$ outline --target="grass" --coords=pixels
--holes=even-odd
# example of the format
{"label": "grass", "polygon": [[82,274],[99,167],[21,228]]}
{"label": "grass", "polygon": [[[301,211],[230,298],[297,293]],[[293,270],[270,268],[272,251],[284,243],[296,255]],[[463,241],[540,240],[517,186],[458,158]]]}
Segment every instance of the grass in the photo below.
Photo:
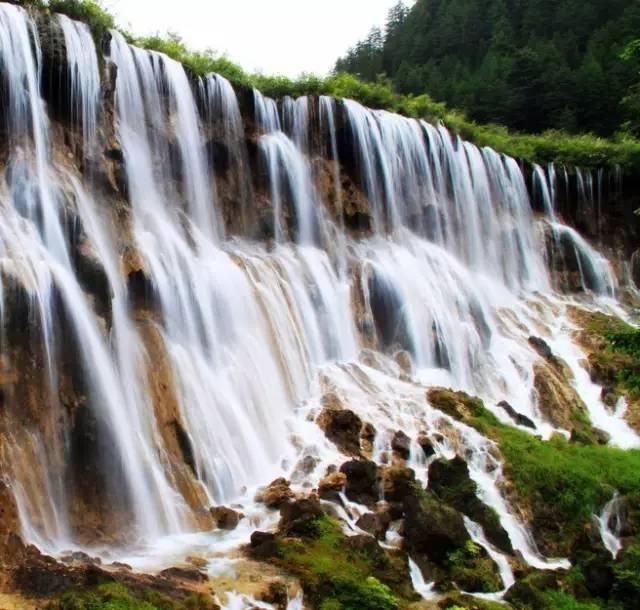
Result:
{"label": "grass", "polygon": [[429,400],[438,408],[474,427],[480,432],[497,442],[504,460],[504,471],[512,486],[516,499],[539,513],[543,513],[560,527],[559,536],[566,544],[580,534],[595,512],[599,512],[616,490],[629,497],[637,508],[630,518],[640,525],[640,450],[623,450],[608,446],[571,442],[560,436],[544,441],[530,434],[503,424],[483,406],[482,401],[459,392],[438,389],[430,391]]}
{"label": "grass", "polygon": [[633,401],[640,400],[640,330],[615,317],[596,312],[588,312],[581,310],[573,313],[584,330],[581,338],[588,343],[589,359],[592,371],[597,382],[610,387],[619,395],[623,395]]}
{"label": "grass", "polygon": [[373,552],[370,548],[358,550],[350,546],[338,523],[325,515],[315,520],[315,536],[303,540],[295,539],[281,539],[278,543],[278,562],[286,569],[300,578],[305,592],[313,601],[314,606],[323,610],[396,610],[402,606],[398,594],[387,584],[382,582],[385,573],[393,569],[388,556],[381,550]]}
{"label": "grass", "polygon": [[[572,135],[557,130],[535,135],[515,133],[500,125],[480,125],[470,120],[461,112],[449,109],[444,104],[436,102],[427,94],[417,95],[402,95],[395,91],[388,81],[383,79],[375,83],[366,83],[349,74],[334,74],[324,78],[306,73],[295,79],[282,76],[269,76],[262,74],[249,74],[227,57],[212,50],[191,51],[176,34],[157,35],[140,38],[121,30],[128,40],[144,48],[162,52],[179,61],[195,76],[203,76],[214,71],[237,85],[255,87],[270,97],[310,95],[329,95],[339,98],[350,98],[374,109],[382,109],[433,122],[442,122],[454,133],[481,146],[487,146],[507,155],[533,163],[555,163],[586,168],[612,167],[618,165],[627,169],[640,169],[640,141],[629,136],[622,135],[612,140],[602,139],[590,134]],[[116,26],[113,16],[96,0],[22,0],[23,5],[62,13],[88,23],[97,42],[101,41],[105,33]]]}
{"label": "grass", "polygon": [[195,595],[181,601],[177,601],[150,590],[133,592],[122,584],[113,582],[104,584],[88,589],[76,589],[65,592],[58,601],[49,606],[50,610],[204,610],[216,608],[215,604],[202,596]]}

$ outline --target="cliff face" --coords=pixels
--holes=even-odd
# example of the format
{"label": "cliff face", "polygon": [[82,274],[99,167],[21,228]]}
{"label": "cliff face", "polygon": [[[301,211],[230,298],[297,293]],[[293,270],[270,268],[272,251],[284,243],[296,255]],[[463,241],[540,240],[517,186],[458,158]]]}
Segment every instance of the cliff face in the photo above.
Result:
{"label": "cliff face", "polygon": [[[527,513],[512,518],[500,466],[489,441],[471,428],[487,411],[467,395],[437,391],[438,405],[424,392],[441,384],[483,396],[495,419],[548,436],[557,431],[585,443],[636,447],[637,403],[630,400],[629,420],[603,400],[584,369],[563,293],[579,294],[584,307],[606,307],[621,290],[622,262],[632,259],[637,233],[632,180],[532,168],[451,137],[444,128],[365,108],[352,101],[317,96],[275,101],[214,76],[196,79],[170,58],[129,46],[118,33],[111,34],[97,51],[88,28],[65,18],[0,4],[0,274],[1,280],[0,467],[9,508],[1,514],[0,534],[19,531],[27,541],[57,552],[72,545],[118,547],[233,526],[245,510],[248,522],[265,516],[254,502],[280,507],[314,486],[334,502],[343,488],[373,512],[380,495],[390,507],[362,521],[381,533],[403,516],[425,540],[414,549],[423,569],[445,582],[453,568],[431,542],[441,540],[453,554],[477,537],[462,518],[466,501],[438,490],[443,509],[417,493],[414,470],[427,474],[431,456],[467,459],[470,470],[456,462],[454,476],[477,501],[473,513],[514,563],[518,554],[532,565],[549,565],[526,536]],[[283,509],[282,538],[262,542],[286,545],[286,528],[322,518],[323,510],[312,504]],[[483,551],[457,574],[475,583],[485,565],[494,591],[497,578],[492,560]],[[342,452],[356,460],[337,471]],[[256,497],[257,486],[275,483]]]}

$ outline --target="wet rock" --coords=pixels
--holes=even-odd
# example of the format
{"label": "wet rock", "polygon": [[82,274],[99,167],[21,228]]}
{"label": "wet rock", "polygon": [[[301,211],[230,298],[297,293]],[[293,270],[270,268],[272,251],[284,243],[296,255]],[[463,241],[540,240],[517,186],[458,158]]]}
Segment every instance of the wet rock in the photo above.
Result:
{"label": "wet rock", "polygon": [[420,433],[416,440],[418,444],[422,449],[424,455],[427,459],[436,454],[433,445],[431,440],[426,433]]}
{"label": "wet rock", "polygon": [[222,506],[217,507],[212,507],[210,510],[211,515],[216,523],[218,528],[226,530],[232,530],[236,528],[240,520],[244,518],[243,514],[230,508]]}
{"label": "wet rock", "polygon": [[255,500],[264,504],[271,508],[278,508],[287,501],[294,498],[294,494],[290,487],[289,482],[284,478],[278,478],[257,493],[255,497]]}
{"label": "wet rock", "polygon": [[415,487],[417,484],[414,471],[410,468],[398,466],[382,468],[382,488],[384,500],[390,503],[396,502],[401,503],[409,495],[415,493]]}
{"label": "wet rock", "polygon": [[548,603],[543,591],[552,590],[557,590],[561,587],[557,576],[552,572],[534,572],[526,578],[515,583],[505,594],[505,600],[517,608],[548,608]]}
{"label": "wet rock", "polygon": [[529,344],[535,349],[538,354],[546,360],[549,361],[553,359],[553,353],[551,349],[545,341],[541,337],[530,336],[528,340]]}
{"label": "wet rock", "polygon": [[342,492],[347,482],[347,476],[342,472],[336,472],[338,471],[327,474],[320,482],[318,488],[318,492],[321,499],[332,501],[337,501],[339,498],[339,493]]}
{"label": "wet rock", "polygon": [[456,419],[464,422],[472,419],[485,413],[485,408],[483,402],[479,398],[471,396],[463,392],[457,392],[450,389],[442,388],[432,388],[427,393],[427,399],[430,404],[437,409]]}
{"label": "wet rock", "polygon": [[408,351],[404,350],[397,352],[394,356],[394,360],[406,375],[411,375],[413,367],[411,355]]}
{"label": "wet rock", "polygon": [[589,426],[586,406],[569,380],[557,370],[544,361],[540,360],[534,364],[534,386],[538,400],[538,407],[540,411],[554,426],[571,431],[586,432]]}
{"label": "wet rock", "polygon": [[318,498],[314,496],[290,502],[282,505],[280,509],[280,513],[279,532],[287,536],[312,536],[316,534],[315,521],[324,514],[322,507]]}
{"label": "wet rock", "polygon": [[368,422],[364,422],[361,432],[360,436],[361,442],[361,446],[363,454],[369,457],[372,456],[375,439],[377,433],[375,428],[372,424]]}
{"label": "wet rock", "polygon": [[633,251],[630,261],[630,267],[631,277],[636,287],[640,289],[640,250]]}
{"label": "wet rock", "polygon": [[73,563],[85,565],[101,565],[102,563],[101,559],[96,557],[92,557],[86,553],[79,551],[75,551],[69,553],[62,556],[61,561],[64,563]]}
{"label": "wet rock", "polygon": [[397,431],[394,436],[392,440],[391,445],[393,450],[397,455],[403,459],[409,459],[410,456],[411,440],[403,431]]}
{"label": "wet rock", "polygon": [[259,600],[268,604],[270,604],[279,610],[286,610],[289,602],[288,588],[286,583],[280,580],[276,580],[269,583],[266,590],[259,595]]}
{"label": "wet rock", "polygon": [[529,344],[538,354],[538,355],[554,368],[562,375],[570,380],[573,376],[570,368],[565,361],[555,356],[549,345],[540,337],[530,336],[528,340]]}
{"label": "wet rock", "polygon": [[370,507],[374,506],[379,499],[379,478],[377,465],[373,462],[368,460],[352,460],[345,463],[341,466],[340,470],[346,477],[345,493],[348,499]]}
{"label": "wet rock", "polygon": [[349,456],[359,456],[361,453],[360,440],[360,436],[363,426],[362,420],[353,412],[347,409],[325,408],[320,414],[316,421],[318,425],[324,432],[327,438],[337,446],[340,451]]}
{"label": "wet rock", "polygon": [[498,403],[498,406],[502,408],[516,424],[533,429],[536,429],[535,423],[528,417],[522,414],[517,411],[506,401],[502,401]]}
{"label": "wet rock", "polygon": [[608,386],[604,386],[601,391],[601,399],[606,406],[611,410],[613,410],[616,408],[618,401],[620,397],[616,391],[612,387]]}
{"label": "wet rock", "polygon": [[375,513],[366,513],[359,518],[356,523],[356,526],[378,539],[384,539],[386,533],[391,522],[391,518],[388,512]]}
{"label": "wet rock", "polygon": [[173,580],[181,580],[199,583],[207,582],[207,575],[196,568],[178,567],[171,567],[160,572],[160,576]]}
{"label": "wet rock", "polygon": [[408,495],[403,501],[405,545],[410,555],[422,555],[441,567],[445,565],[449,554],[463,547],[470,539],[465,527],[462,516],[459,512],[439,501],[432,494]]}
{"label": "wet rock", "polygon": [[474,521],[482,525],[488,540],[505,553],[513,553],[509,536],[501,525],[497,513],[491,508],[485,505],[477,496],[477,485],[470,477],[467,463],[461,458],[457,456],[451,460],[439,459],[432,463],[429,470],[429,488],[440,500],[466,515]]}
{"label": "wet rock", "polygon": [[251,534],[250,541],[250,551],[253,556],[257,558],[266,558],[274,556],[277,551],[276,535],[269,532],[256,531]]}

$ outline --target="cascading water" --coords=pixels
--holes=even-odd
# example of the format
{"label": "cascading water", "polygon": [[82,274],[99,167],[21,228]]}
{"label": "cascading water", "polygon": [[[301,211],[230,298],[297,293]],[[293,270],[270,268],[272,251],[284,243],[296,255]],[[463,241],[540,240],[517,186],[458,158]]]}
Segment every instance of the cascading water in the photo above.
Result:
{"label": "cascading water", "polygon": [[[514,547],[529,564],[542,568],[567,567],[567,562],[543,557],[501,493],[502,470],[493,443],[425,401],[425,388],[442,384],[480,396],[502,422],[514,424],[497,404],[507,399],[545,437],[556,431],[539,410],[532,371],[539,357],[527,341],[542,328],[558,335],[550,346],[568,361],[595,424],[611,434],[614,445],[638,446],[638,436],[618,418],[606,414],[595,385],[582,378],[581,353],[571,341],[564,314],[565,300],[552,289],[539,223],[550,225],[555,242],[571,244],[583,288],[602,296],[615,296],[615,280],[608,262],[572,228],[557,222],[555,168],[534,168],[534,180],[548,218],[536,223],[521,169],[516,161],[454,138],[445,128],[327,97],[272,100],[255,91],[241,104],[229,82],[213,74],[192,84],[181,65],[161,54],[135,48],[113,31],[108,60],[115,66],[115,134],[123,157],[124,175],[115,198],[109,201],[90,175],[52,157],[46,105],[39,90],[41,56],[36,29],[25,10],[0,3],[0,60],[9,121],[8,166],[0,192],[0,231],[3,327],[11,304],[7,296],[13,282],[25,288],[44,350],[43,385],[48,389],[51,417],[26,431],[17,430],[7,461],[14,464],[10,475],[26,538],[56,551],[81,542],[72,513],[74,488],[66,472],[78,435],[78,409],[90,409],[110,452],[104,486],[117,486],[131,531],[121,535],[141,553],[163,537],[184,538],[211,527],[207,508],[236,501],[251,508],[254,489],[279,475],[291,475],[306,456],[316,465],[297,481],[312,484],[341,457],[311,420],[329,391],[377,429],[376,456],[389,451],[391,431],[403,429],[413,438],[426,430],[440,458],[463,454],[482,501],[494,508]],[[70,105],[85,156],[99,156],[106,146],[98,127],[102,94],[95,48],[88,29],[61,16],[70,82]],[[60,308],[73,337],[64,343],[81,362],[85,407],[65,408],[67,371],[58,366]],[[347,228],[347,190],[360,186],[371,216],[368,229],[355,238]],[[467,530],[500,565],[505,588],[513,581],[509,567],[472,521]],[[411,462],[421,480],[428,479],[428,464],[412,455]],[[251,239],[256,218],[264,224],[267,244]],[[413,580],[426,597],[431,590],[412,563]],[[103,280],[101,293],[86,278],[87,264]],[[240,608],[249,601],[236,595],[227,606]],[[232,209],[222,209],[230,188]]]}

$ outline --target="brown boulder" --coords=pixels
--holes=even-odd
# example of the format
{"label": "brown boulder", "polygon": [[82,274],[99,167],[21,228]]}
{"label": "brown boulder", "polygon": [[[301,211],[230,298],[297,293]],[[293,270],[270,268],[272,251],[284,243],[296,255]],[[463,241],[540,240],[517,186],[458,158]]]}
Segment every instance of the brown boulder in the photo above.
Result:
{"label": "brown boulder", "polygon": [[362,420],[353,412],[347,409],[343,409],[325,408],[320,414],[316,421],[318,425],[324,432],[327,438],[336,445],[341,452],[347,455],[356,457],[361,455],[360,436],[363,426]]}
{"label": "brown boulder", "polygon": [[342,472],[335,471],[328,474],[321,480],[318,487],[318,491],[320,498],[332,501],[337,501],[339,492],[343,491],[347,481],[346,475]]}
{"label": "brown boulder", "polygon": [[266,487],[260,490],[255,497],[255,501],[260,502],[266,505],[270,508],[279,508],[282,504],[294,498],[294,494],[290,487],[289,481],[282,477],[275,480]]}
{"label": "brown boulder", "polygon": [[222,506],[217,507],[211,507],[210,512],[218,528],[226,530],[232,530],[236,528],[239,522],[244,516],[243,514],[230,508]]}
{"label": "brown boulder", "polygon": [[411,439],[401,430],[396,432],[392,440],[391,445],[393,451],[401,458],[406,460],[410,458]]}

